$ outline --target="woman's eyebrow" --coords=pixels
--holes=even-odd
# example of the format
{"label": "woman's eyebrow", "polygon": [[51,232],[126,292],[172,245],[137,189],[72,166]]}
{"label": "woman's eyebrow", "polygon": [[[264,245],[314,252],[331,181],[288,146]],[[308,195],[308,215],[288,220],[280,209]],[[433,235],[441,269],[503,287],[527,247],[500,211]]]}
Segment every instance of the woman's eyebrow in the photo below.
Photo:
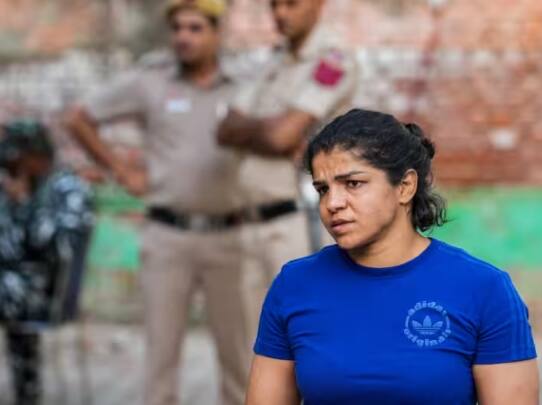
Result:
{"label": "woman's eyebrow", "polygon": [[351,176],[359,174],[365,174],[368,172],[360,171],[353,171],[346,173],[337,175],[333,178],[336,180],[341,181],[339,180],[344,180],[350,177]]}
{"label": "woman's eyebrow", "polygon": [[[339,174],[334,177],[334,180],[341,181],[347,179],[351,176],[359,174],[365,174],[368,172],[362,171],[352,171],[343,174]],[[317,179],[312,182],[313,186],[319,186],[328,184],[323,180],[319,180]]]}
{"label": "woman's eyebrow", "polygon": [[325,181],[321,180],[314,180],[312,183],[314,187],[318,186],[322,186],[328,184]]}

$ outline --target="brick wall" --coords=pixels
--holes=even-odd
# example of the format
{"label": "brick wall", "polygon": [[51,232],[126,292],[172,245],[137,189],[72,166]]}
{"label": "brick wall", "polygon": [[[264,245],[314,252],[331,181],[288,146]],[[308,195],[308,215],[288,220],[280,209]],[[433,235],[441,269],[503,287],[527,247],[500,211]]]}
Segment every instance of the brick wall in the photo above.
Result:
{"label": "brick wall", "polygon": [[[324,15],[325,22],[339,31],[358,56],[362,69],[356,104],[367,108],[382,109],[422,123],[436,140],[439,150],[437,161],[438,181],[448,184],[542,184],[542,160],[537,158],[542,152],[542,120],[538,117],[542,107],[542,98],[539,94],[542,82],[542,2],[538,0],[329,0]],[[35,52],[58,52],[72,47],[83,37],[99,37],[100,33],[93,31],[107,10],[121,10],[141,2],[134,0],[115,0],[117,7],[98,7],[84,1],[60,2],[64,8],[53,5],[53,1],[21,0],[17,2],[0,0],[0,43],[0,52],[8,41],[5,33],[9,31],[25,47]],[[228,20],[225,43],[230,50],[238,52],[265,47],[277,39],[267,9],[267,0],[234,0]],[[58,86],[51,83],[45,93],[65,95],[51,98],[59,105],[70,95],[75,95],[91,85],[57,76]],[[28,97],[35,90],[30,83],[36,82],[38,88],[48,87],[41,74],[35,74],[35,80],[27,74],[25,83],[16,83],[18,99],[37,101],[35,97]],[[4,88],[4,102],[12,93],[7,93],[6,74],[10,67],[0,65],[0,94]],[[64,55],[56,61],[61,64],[69,57]],[[104,71],[99,66],[88,71]],[[123,32],[130,31],[125,21]],[[72,71],[66,73],[67,77],[74,76]],[[35,29],[24,31],[30,25]]]}
{"label": "brick wall", "polygon": [[[358,51],[363,70],[357,101],[358,105],[390,111],[406,119],[421,121],[434,137],[439,148],[437,163],[438,180],[448,184],[517,183],[542,184],[542,161],[538,157],[542,152],[542,121],[539,117],[542,105],[542,44],[542,1],[531,0],[376,1],[334,0],[328,2],[324,17],[327,23],[343,34],[349,44]],[[245,21],[232,36],[238,39],[231,42],[243,46],[253,46],[258,42],[270,41],[271,36],[264,30],[273,28],[268,19],[264,24],[253,15],[264,15],[265,0],[257,7],[254,2],[237,15],[235,21]]]}

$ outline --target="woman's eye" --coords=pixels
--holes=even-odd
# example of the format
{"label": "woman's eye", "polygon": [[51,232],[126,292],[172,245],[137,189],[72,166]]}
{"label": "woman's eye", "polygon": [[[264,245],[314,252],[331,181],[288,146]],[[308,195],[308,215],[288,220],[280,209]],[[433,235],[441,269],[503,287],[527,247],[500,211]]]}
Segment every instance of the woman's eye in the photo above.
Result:
{"label": "woman's eye", "polygon": [[350,188],[359,188],[363,183],[362,181],[356,180],[348,180],[346,183],[347,187]]}
{"label": "woman's eye", "polygon": [[327,187],[318,187],[317,189],[316,187],[316,192],[317,192],[319,196],[323,196],[327,191]]}

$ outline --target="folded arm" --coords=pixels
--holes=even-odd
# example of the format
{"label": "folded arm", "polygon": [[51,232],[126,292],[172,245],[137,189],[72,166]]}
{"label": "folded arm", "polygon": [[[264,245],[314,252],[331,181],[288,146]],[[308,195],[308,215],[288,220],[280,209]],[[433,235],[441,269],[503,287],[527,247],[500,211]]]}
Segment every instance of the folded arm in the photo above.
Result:
{"label": "folded arm", "polygon": [[278,116],[267,118],[254,118],[233,109],[228,115],[219,128],[218,135],[218,141],[221,145],[241,148],[258,154],[270,156],[291,156],[302,146],[308,132],[317,120],[312,115],[298,110],[291,110]]}

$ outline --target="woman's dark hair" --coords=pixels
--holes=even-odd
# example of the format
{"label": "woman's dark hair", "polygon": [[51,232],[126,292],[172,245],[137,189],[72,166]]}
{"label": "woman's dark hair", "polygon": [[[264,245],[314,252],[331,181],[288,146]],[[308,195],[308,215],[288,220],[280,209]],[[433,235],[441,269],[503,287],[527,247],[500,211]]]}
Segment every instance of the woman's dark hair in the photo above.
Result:
{"label": "woman's dark hair", "polygon": [[428,230],[435,226],[442,226],[446,221],[446,204],[444,199],[433,191],[432,184],[431,161],[435,154],[435,146],[425,135],[421,128],[414,123],[404,124],[391,115],[379,112],[354,109],[343,115],[338,117],[321,130],[310,142],[306,151],[304,160],[306,168],[312,176],[313,172],[312,162],[315,156],[322,152],[328,153],[337,148],[352,152],[376,168],[385,171],[389,180],[392,185],[398,185],[408,170],[412,169],[416,171],[418,176],[418,185],[416,193],[413,199],[411,220],[414,227],[422,231]]}

